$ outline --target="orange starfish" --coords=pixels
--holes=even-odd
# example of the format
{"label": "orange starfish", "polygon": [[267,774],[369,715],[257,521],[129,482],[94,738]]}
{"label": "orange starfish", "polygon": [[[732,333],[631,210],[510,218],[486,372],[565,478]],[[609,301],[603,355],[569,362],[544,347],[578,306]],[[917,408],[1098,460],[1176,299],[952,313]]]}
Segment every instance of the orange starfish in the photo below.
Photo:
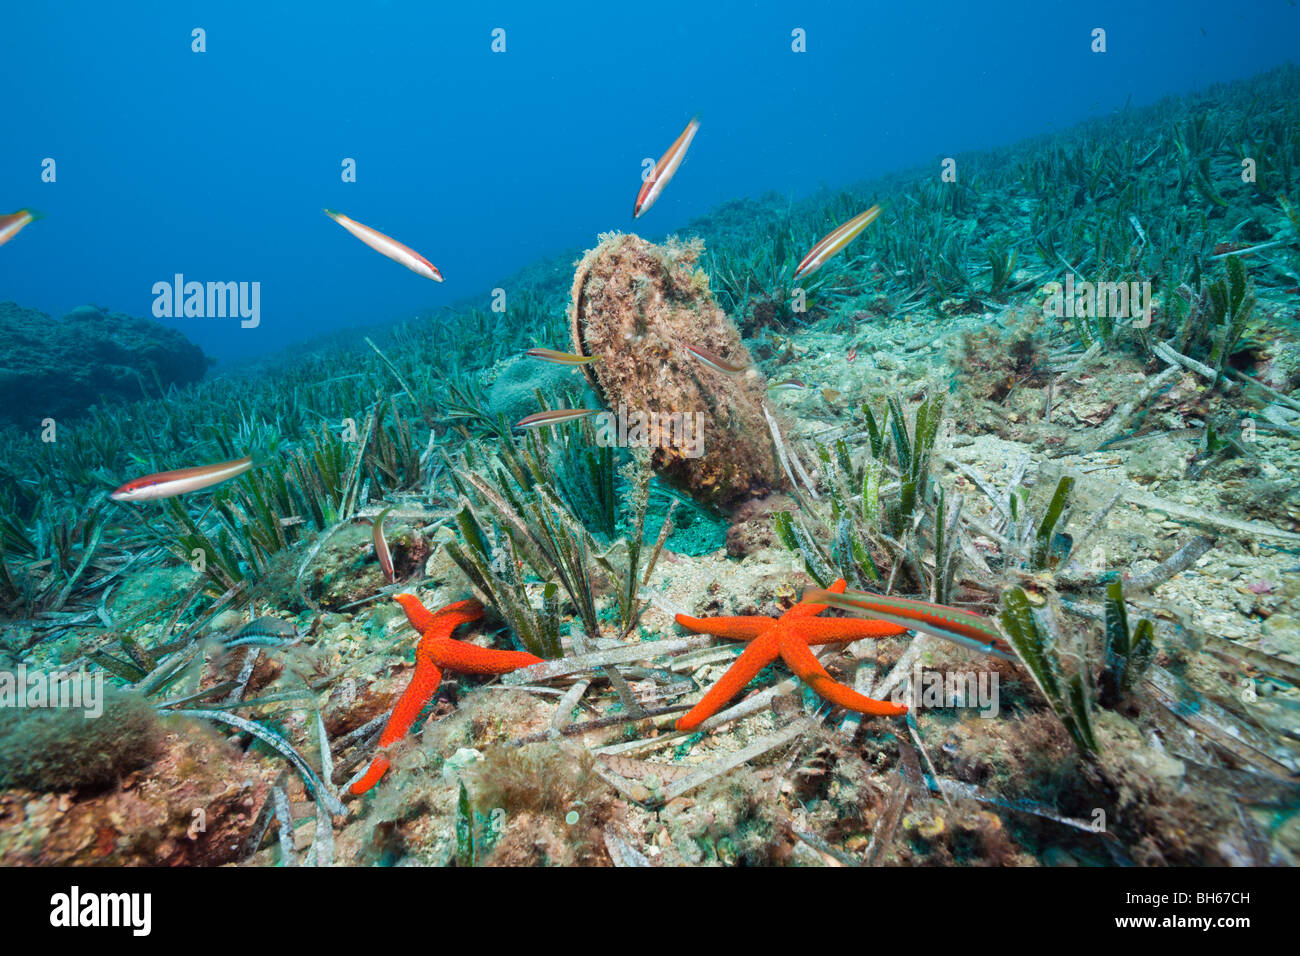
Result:
{"label": "orange starfish", "polygon": [[[483,606],[474,600],[456,602],[431,613],[413,595],[403,594],[394,597],[404,610],[409,621],[422,635],[416,649],[416,667],[410,683],[399,699],[380,736],[378,745],[381,751],[403,738],[440,684],[443,670],[476,675],[498,675],[541,662],[541,658],[525,652],[489,649],[451,638],[451,634],[459,625],[482,618]],[[380,752],[373,759],[365,774],[349,788],[353,795],[363,795],[380,780],[390,765],[388,757]]]}
{"label": "orange starfish", "polygon": [[[825,700],[854,711],[871,715],[894,716],[906,713],[906,706],[869,698],[833,680],[810,650],[809,645],[851,642],[862,638],[890,636],[903,633],[908,629],[885,621],[857,619],[815,619],[828,605],[799,603],[777,618],[750,616],[701,619],[679,614],[675,618],[678,624],[694,631],[750,643],[732,666],[693,708],[676,722],[677,731],[690,731],[717,712],[766,666],[780,656],[797,676]],[[841,593],[846,589],[845,579],[839,579],[830,588],[830,592]]]}

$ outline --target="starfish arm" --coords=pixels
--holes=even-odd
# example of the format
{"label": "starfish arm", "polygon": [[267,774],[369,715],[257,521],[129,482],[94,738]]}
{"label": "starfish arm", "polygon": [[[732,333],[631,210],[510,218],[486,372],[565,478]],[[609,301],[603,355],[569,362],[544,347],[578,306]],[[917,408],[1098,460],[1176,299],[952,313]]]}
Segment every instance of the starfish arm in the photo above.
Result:
{"label": "starfish arm", "polygon": [[399,594],[393,598],[402,608],[410,624],[421,634],[432,626],[437,616],[425,607],[414,595],[406,594]]}
{"label": "starfish arm", "polygon": [[[797,603],[781,616],[781,621],[790,621],[814,617],[827,609],[829,605],[821,604],[813,604]],[[832,593],[843,593],[847,586],[846,580],[842,578],[836,580],[827,590]]]}
{"label": "starfish arm", "polygon": [[[399,699],[381,733],[378,744],[380,749],[387,748],[404,737],[421,711],[436,691],[441,681],[441,669],[431,660],[417,651],[416,669],[409,684]],[[388,769],[390,760],[380,752],[372,760],[366,774],[349,789],[355,795],[364,794],[377,783]]]}
{"label": "starfish arm", "polygon": [[533,655],[521,652],[489,650],[450,638],[457,626],[483,617],[483,606],[476,600],[459,601],[431,613],[414,595],[402,594],[395,597],[410,623],[423,635],[416,649],[416,666],[411,681],[398,700],[379,738],[380,752],[374,756],[365,774],[349,788],[353,795],[363,795],[380,780],[389,768],[391,760],[381,751],[403,738],[440,685],[443,667],[474,674],[499,674],[542,661]]}
{"label": "starfish arm", "polygon": [[[414,595],[400,594],[393,597],[403,609],[409,622],[421,634],[435,627],[441,629],[446,626],[445,633],[449,635],[458,624],[482,618],[483,608],[479,601],[471,600],[455,602],[440,609],[436,612],[429,611]],[[455,623],[447,625],[454,618]]]}
{"label": "starfish arm", "polygon": [[900,625],[878,620],[856,618],[818,619],[795,620],[787,625],[788,632],[796,636],[803,642],[810,645],[845,643],[861,639],[893,636],[906,633],[908,629]]}
{"label": "starfish arm", "polygon": [[723,638],[737,640],[751,640],[772,626],[776,622],[770,617],[752,616],[698,618],[678,613],[674,619],[681,626],[698,633],[704,633]]}
{"label": "starfish arm", "polygon": [[484,608],[479,601],[471,599],[450,603],[432,614],[434,619],[439,625],[443,624],[446,618],[453,617],[458,617],[457,625],[452,625],[453,630],[458,624],[483,618]]}
{"label": "starfish arm", "polygon": [[748,684],[759,672],[777,657],[779,650],[776,638],[769,633],[756,638],[751,642],[728,670],[690,711],[676,721],[677,731],[690,731],[717,712]]}
{"label": "starfish arm", "polygon": [[779,641],[780,655],[793,672],[821,697],[831,703],[861,713],[880,716],[897,716],[907,712],[906,706],[869,698],[840,683],[834,681],[812,653],[808,646],[794,634],[783,633]]}
{"label": "starfish arm", "polygon": [[445,669],[461,673],[476,675],[493,675],[502,674],[542,662],[541,658],[527,652],[490,649],[445,637],[427,636],[421,641],[420,648],[434,661]]}
{"label": "starfish arm", "polygon": [[417,663],[411,682],[398,700],[379,738],[378,747],[384,748],[402,739],[413,724],[421,711],[433,696],[441,682],[442,672],[435,662],[417,652]]}
{"label": "starfish arm", "polygon": [[390,760],[386,755],[377,754],[372,760],[364,776],[357,780],[349,789],[350,793],[359,796],[364,794],[374,787],[390,767]]}

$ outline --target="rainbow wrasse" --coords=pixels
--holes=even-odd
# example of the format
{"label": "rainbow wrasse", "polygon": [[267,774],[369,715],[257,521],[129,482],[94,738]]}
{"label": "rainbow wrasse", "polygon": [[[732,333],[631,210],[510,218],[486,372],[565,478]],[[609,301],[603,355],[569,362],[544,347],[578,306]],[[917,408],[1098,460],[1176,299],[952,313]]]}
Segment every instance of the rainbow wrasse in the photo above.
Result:
{"label": "rainbow wrasse", "polygon": [[634,207],[634,218],[639,218],[653,205],[682,162],[691,143],[699,128],[699,117],[692,118],[685,129],[668,150],[659,160],[645,179],[637,197]]}
{"label": "rainbow wrasse", "polygon": [[704,347],[687,345],[686,349],[696,358],[709,367],[721,373],[729,375],[741,375],[750,367],[744,364],[736,364],[724,359],[714,352]]}
{"label": "rainbow wrasse", "polygon": [[326,208],[324,212],[345,229],[372,249],[397,262],[419,275],[437,282],[444,281],[440,271],[421,255],[402,243],[372,228],[359,223],[344,215]]}
{"label": "rainbow wrasse", "polygon": [[0,216],[0,245],[4,244],[13,238],[27,225],[37,219],[41,218],[41,214],[28,209],[21,209],[16,212]]}
{"label": "rainbow wrasse", "polygon": [[888,622],[926,633],[981,652],[1010,660],[1018,659],[1003,638],[995,623],[990,618],[957,608],[923,601],[852,590],[837,593],[822,589],[808,589],[802,596],[802,602],[828,605],[859,615]]}
{"label": "rainbow wrasse", "polygon": [[880,207],[876,205],[833,230],[816,243],[794,271],[793,278],[798,279],[814,272],[846,246],[877,218],[881,211]]}
{"label": "rainbow wrasse", "polygon": [[249,456],[240,459],[208,465],[152,474],[127,482],[110,494],[112,500],[133,502],[157,500],[168,498],[209,487],[236,477],[252,468],[254,463]]}
{"label": "rainbow wrasse", "polygon": [[584,408],[566,408],[549,410],[529,415],[515,424],[514,428],[523,430],[561,424],[597,414],[597,410]]}
{"label": "rainbow wrasse", "polygon": [[377,558],[386,579],[390,583],[395,583],[396,579],[394,564],[384,531],[384,521],[391,509],[390,507],[382,510],[373,522],[372,529],[373,542]]}
{"label": "rainbow wrasse", "polygon": [[528,357],[563,365],[575,366],[588,364],[597,361],[600,356],[587,356],[545,348],[532,348],[525,353]]}

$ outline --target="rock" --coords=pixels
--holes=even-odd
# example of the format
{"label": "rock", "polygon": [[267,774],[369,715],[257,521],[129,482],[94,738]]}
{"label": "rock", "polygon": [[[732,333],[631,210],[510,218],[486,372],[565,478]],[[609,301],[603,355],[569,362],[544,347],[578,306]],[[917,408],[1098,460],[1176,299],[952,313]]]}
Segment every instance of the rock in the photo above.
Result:
{"label": "rock", "polygon": [[90,704],[94,685],[87,681],[91,689],[83,700],[87,707],[5,707],[0,714],[0,787],[22,787],[45,792],[110,786],[124,775],[148,765],[157,755],[162,723],[148,701],[133,692],[105,686],[95,705]]}
{"label": "rock", "polygon": [[179,332],[154,321],[83,305],[59,320],[11,302],[0,303],[0,421],[35,429],[44,418],[65,419],[83,414],[97,403],[156,397],[160,386],[181,385],[200,380],[211,363],[200,349]]}
{"label": "rock", "polygon": [[1286,426],[1290,424],[1292,420],[1299,416],[1300,413],[1290,407],[1284,406],[1275,403],[1266,406],[1262,411],[1263,416],[1269,421],[1277,425]]}
{"label": "rock", "polygon": [[1042,861],[1045,866],[1054,867],[1079,867],[1078,860],[1064,848],[1052,846],[1044,850]]}
{"label": "rock", "polygon": [[410,678],[409,672],[404,669],[395,674],[386,674],[380,679],[365,674],[351,675],[335,684],[330,693],[322,710],[322,716],[328,733],[333,737],[343,736],[374,720],[391,712]]}
{"label": "rock", "polygon": [[1186,474],[1187,454],[1183,447],[1174,444],[1167,439],[1159,438],[1152,441],[1141,443],[1125,464],[1125,470],[1131,478],[1147,481],[1181,478]]}
{"label": "rock", "polygon": [[749,554],[761,551],[776,543],[773,519],[774,513],[782,511],[795,511],[798,505],[793,499],[783,494],[774,494],[763,498],[744,502],[735,510],[726,537],[727,553],[729,557],[742,558]]}
{"label": "rock", "polygon": [[1293,658],[1300,658],[1300,620],[1290,614],[1278,613],[1269,617],[1262,625],[1262,637],[1259,648],[1267,653],[1287,655]]}
{"label": "rock", "polygon": [[877,369],[889,371],[890,370],[897,370],[901,367],[896,359],[888,353],[884,351],[875,351],[871,357],[872,361]]}
{"label": "rock", "polygon": [[526,357],[515,357],[498,365],[497,378],[487,393],[486,411],[493,416],[504,414],[508,423],[513,423],[540,410],[535,393],[539,389],[545,392],[567,385],[585,387],[585,380],[570,367]]}
{"label": "rock", "polygon": [[442,771],[443,778],[446,782],[453,783],[460,779],[465,770],[483,761],[483,755],[479,750],[472,748],[459,748],[445,760]]}
{"label": "rock", "polygon": [[20,788],[0,793],[0,865],[66,866],[71,865],[219,865],[243,859],[250,851],[254,824],[279,767],[237,750],[206,726],[175,719],[164,736],[160,755],[147,768],[129,774],[113,789],[40,794]]}

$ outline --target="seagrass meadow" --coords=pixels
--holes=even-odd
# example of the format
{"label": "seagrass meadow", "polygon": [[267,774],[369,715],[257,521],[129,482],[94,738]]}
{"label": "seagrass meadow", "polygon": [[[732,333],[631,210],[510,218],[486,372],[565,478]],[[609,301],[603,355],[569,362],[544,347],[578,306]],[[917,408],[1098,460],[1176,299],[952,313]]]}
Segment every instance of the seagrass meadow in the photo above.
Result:
{"label": "seagrass meadow", "polygon": [[[0,864],[951,866],[1294,865],[1300,858],[1300,70],[1293,65],[983,152],[957,155],[955,182],[931,164],[791,201],[775,193],[728,201],[666,237],[645,218],[499,279],[505,310],[484,296],[398,324],[349,331],[184,382],[144,374],[48,432],[14,420],[0,434],[0,671],[80,673],[104,681],[103,714],[0,707]],[[220,485],[151,502],[109,496],[132,478],[247,457],[253,467]],[[876,205],[875,221],[816,271],[795,274],[820,238]],[[616,418],[638,407],[677,416],[655,433]],[[699,422],[699,458],[680,441]]]}

